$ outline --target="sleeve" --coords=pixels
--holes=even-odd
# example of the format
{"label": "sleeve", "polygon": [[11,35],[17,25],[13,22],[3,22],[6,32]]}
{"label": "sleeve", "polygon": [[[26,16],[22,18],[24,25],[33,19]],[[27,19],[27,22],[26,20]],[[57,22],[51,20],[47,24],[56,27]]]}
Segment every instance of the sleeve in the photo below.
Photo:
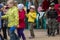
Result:
{"label": "sleeve", "polygon": [[58,13],[56,11],[56,20],[58,17]]}
{"label": "sleeve", "polygon": [[32,14],[31,15],[32,18],[36,18],[36,13],[34,13]]}
{"label": "sleeve", "polygon": [[6,13],[3,17],[2,15],[2,19],[7,18],[8,18],[8,14]]}
{"label": "sleeve", "polygon": [[14,11],[15,22],[15,26],[17,26],[19,21],[18,12],[18,10],[16,8]]}
{"label": "sleeve", "polygon": [[46,15],[48,19],[49,18],[48,15],[49,17],[49,12],[48,10]]}
{"label": "sleeve", "polygon": [[26,17],[28,18],[29,17],[29,13],[25,15],[27,16]]}

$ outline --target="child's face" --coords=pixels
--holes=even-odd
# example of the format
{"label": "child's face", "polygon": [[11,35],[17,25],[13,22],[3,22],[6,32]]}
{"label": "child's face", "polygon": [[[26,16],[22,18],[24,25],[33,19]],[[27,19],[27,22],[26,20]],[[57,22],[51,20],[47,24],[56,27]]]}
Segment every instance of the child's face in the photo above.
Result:
{"label": "child's face", "polygon": [[19,9],[19,10],[21,13],[23,9]]}
{"label": "child's face", "polygon": [[31,8],[30,7],[30,12],[34,12],[35,9]]}
{"label": "child's face", "polygon": [[51,9],[54,9],[54,7],[51,7]]}
{"label": "child's face", "polygon": [[13,3],[9,1],[10,2],[7,2],[9,8],[13,7]]}

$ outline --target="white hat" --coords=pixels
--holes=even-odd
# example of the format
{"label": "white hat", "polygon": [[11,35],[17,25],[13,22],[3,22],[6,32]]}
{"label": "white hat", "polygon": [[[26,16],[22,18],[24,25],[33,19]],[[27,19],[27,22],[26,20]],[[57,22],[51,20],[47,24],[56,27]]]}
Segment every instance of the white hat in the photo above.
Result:
{"label": "white hat", "polygon": [[34,8],[35,10],[35,6],[33,5],[31,5],[30,8]]}
{"label": "white hat", "polygon": [[24,5],[23,4],[19,4],[17,5],[18,9],[23,9],[24,7]]}

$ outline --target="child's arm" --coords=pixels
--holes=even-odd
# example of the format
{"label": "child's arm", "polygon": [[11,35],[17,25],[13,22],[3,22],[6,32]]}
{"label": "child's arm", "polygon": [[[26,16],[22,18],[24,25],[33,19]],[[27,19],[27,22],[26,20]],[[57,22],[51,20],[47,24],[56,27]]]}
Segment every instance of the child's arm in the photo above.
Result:
{"label": "child's arm", "polygon": [[30,15],[32,18],[36,18],[37,14],[36,16],[36,13],[34,13]]}
{"label": "child's arm", "polygon": [[2,19],[4,19],[8,17],[8,15],[4,15],[3,17],[2,15]]}
{"label": "child's arm", "polygon": [[29,15],[30,14],[25,14],[28,19]]}

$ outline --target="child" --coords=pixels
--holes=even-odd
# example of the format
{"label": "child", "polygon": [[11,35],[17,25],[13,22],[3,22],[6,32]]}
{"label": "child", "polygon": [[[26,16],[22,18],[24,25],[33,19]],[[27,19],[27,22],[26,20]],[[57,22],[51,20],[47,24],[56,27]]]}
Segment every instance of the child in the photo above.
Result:
{"label": "child", "polygon": [[15,32],[16,26],[17,26],[19,21],[18,20],[18,8],[15,6],[14,1],[15,0],[10,0],[7,2],[9,9],[3,17],[2,15],[2,19],[7,19],[8,17],[8,28],[9,32],[10,40],[19,40]]}
{"label": "child", "polygon": [[27,14],[26,15],[28,19],[30,31],[31,37],[29,38],[35,38],[35,35],[33,30],[34,26],[35,18],[36,20],[36,15],[35,6],[33,4],[30,8],[30,12]]}
{"label": "child", "polygon": [[58,20],[57,31],[57,35],[60,34],[59,30],[60,32],[60,4],[56,4],[55,7],[56,10],[58,14],[57,22]]}
{"label": "child", "polygon": [[24,9],[24,5],[22,4],[18,4],[18,8],[19,12],[18,10],[19,20],[19,24],[17,29],[18,35],[21,39],[22,36],[23,40],[26,40],[25,36],[23,32],[25,28],[25,13],[26,13]]}
{"label": "child", "polygon": [[0,3],[0,39],[2,40],[1,30],[3,25],[3,19],[2,21],[1,16],[3,16],[3,10],[2,12],[3,8],[3,7]]}
{"label": "child", "polygon": [[47,13],[48,23],[48,36],[52,36],[50,35],[55,36],[55,31],[57,23],[57,21],[56,20],[58,15],[55,9],[54,10],[54,5],[56,4],[52,3],[50,4],[51,8]]}

